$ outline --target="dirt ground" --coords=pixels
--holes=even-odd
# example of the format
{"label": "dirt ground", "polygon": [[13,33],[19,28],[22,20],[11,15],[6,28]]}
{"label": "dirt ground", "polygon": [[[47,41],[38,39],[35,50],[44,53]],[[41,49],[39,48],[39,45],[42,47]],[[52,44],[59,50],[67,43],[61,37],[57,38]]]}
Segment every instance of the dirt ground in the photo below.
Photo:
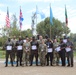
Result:
{"label": "dirt ground", "polygon": [[74,63],[74,67],[68,67],[54,66],[47,66],[41,67],[43,66],[38,66],[32,65],[34,66],[30,66],[20,67],[22,66],[17,67],[13,66],[15,67],[11,67],[9,63],[9,66],[7,67],[5,67],[5,64],[1,62],[0,65],[0,75],[76,75],[76,62]]}

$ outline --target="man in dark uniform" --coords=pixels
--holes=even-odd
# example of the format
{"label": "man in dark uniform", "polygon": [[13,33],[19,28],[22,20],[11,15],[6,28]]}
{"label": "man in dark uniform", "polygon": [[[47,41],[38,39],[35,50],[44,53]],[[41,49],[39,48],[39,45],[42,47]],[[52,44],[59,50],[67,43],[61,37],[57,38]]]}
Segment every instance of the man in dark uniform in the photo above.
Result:
{"label": "man in dark uniform", "polygon": [[61,59],[62,65],[63,66],[65,66],[65,50],[66,44],[64,43],[62,37],[60,40],[60,49],[62,50],[59,51],[59,55]]}
{"label": "man in dark uniform", "polygon": [[50,65],[53,66],[52,64],[53,62],[53,45],[52,41],[48,38],[46,42],[48,52],[47,50],[46,60],[47,58],[47,66],[49,66],[49,57],[50,59]]}
{"label": "man in dark uniform", "polygon": [[71,66],[72,68],[73,66],[73,43],[68,39],[70,38],[67,38],[66,49],[67,59],[68,63],[67,67]]}
{"label": "man in dark uniform", "polygon": [[20,66],[22,66],[22,60],[23,48],[23,41],[21,37],[22,36],[20,36],[18,41],[16,42],[17,52],[17,63],[16,67],[18,67],[18,63],[20,60]]}
{"label": "man in dark uniform", "polygon": [[38,43],[35,39],[35,37],[33,37],[31,42],[30,43],[31,47],[31,51],[30,60],[30,66],[32,66],[34,56],[35,56],[36,62],[36,66],[38,66],[38,48],[39,44]]}
{"label": "man in dark uniform", "polygon": [[5,43],[6,55],[6,63],[5,67],[9,66],[8,65],[8,60],[10,54],[11,63],[11,66],[13,66],[12,54],[13,44],[10,38],[7,39],[9,40]]}

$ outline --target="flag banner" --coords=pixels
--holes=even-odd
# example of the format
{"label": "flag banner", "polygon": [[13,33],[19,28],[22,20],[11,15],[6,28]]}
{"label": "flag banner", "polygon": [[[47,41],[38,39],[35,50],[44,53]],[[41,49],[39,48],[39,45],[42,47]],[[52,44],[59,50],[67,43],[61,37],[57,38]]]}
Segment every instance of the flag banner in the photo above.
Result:
{"label": "flag banner", "polygon": [[53,26],[53,15],[52,10],[50,5],[50,22]]}
{"label": "flag banner", "polygon": [[67,10],[65,5],[65,21],[67,27],[68,25],[68,21]]}
{"label": "flag banner", "polygon": [[20,16],[19,17],[20,29],[22,29],[22,22],[24,19],[22,14],[21,7],[20,8]]}
{"label": "flag banner", "polygon": [[10,28],[10,24],[9,13],[8,7],[7,6],[7,10],[6,21],[6,27]]}
{"label": "flag banner", "polygon": [[41,11],[37,9],[39,8],[36,6],[36,12],[35,12],[37,16],[38,13],[41,17],[41,19],[44,19],[45,18],[45,14]]}

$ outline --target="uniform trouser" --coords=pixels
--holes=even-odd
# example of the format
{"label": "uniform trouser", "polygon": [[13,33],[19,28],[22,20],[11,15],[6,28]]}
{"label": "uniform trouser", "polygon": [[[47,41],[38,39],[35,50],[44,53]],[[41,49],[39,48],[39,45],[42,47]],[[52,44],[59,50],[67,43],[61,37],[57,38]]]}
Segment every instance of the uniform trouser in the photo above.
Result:
{"label": "uniform trouser", "polygon": [[47,61],[47,65],[49,65],[49,57],[50,59],[50,65],[52,65],[53,59],[53,52],[49,52],[51,53],[47,53],[46,57]]}
{"label": "uniform trouser", "polygon": [[73,51],[69,51],[71,52],[67,52],[67,56],[68,66],[71,66],[69,65],[73,66]]}
{"label": "uniform trouser", "polygon": [[18,63],[19,61],[21,66],[22,64],[22,60],[23,50],[17,50],[17,65],[18,67]]}
{"label": "uniform trouser", "polygon": [[33,59],[35,55],[36,62],[36,65],[38,65],[38,51],[33,51],[32,49],[30,57],[30,65],[34,64],[33,63]]}
{"label": "uniform trouser", "polygon": [[26,66],[30,61],[30,53],[28,52],[23,52],[23,65],[26,61]]}
{"label": "uniform trouser", "polygon": [[63,66],[65,66],[65,50],[61,50],[60,52],[59,50],[59,55],[61,59],[62,65]]}
{"label": "uniform trouser", "polygon": [[8,50],[10,51],[6,50],[6,66],[8,66],[8,59],[10,55],[11,65],[13,66],[12,54],[12,50]]}
{"label": "uniform trouser", "polygon": [[53,53],[53,64],[54,64],[58,65],[59,63],[59,53],[55,51]]}
{"label": "uniform trouser", "polygon": [[45,55],[47,54],[44,52],[40,52],[40,56],[39,54],[40,58],[40,63],[41,65],[45,65],[46,61]]}
{"label": "uniform trouser", "polygon": [[12,52],[13,61],[15,61],[16,51],[15,47]]}

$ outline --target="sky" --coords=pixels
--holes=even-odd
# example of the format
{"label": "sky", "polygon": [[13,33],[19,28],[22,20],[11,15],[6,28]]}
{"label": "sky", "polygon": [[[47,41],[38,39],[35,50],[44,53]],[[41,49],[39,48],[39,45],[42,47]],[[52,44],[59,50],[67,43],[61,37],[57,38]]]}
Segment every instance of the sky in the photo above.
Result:
{"label": "sky", "polygon": [[[70,28],[71,32],[72,33],[76,33],[76,25],[75,27],[76,23],[76,20],[75,22],[76,18],[76,0],[0,0],[0,28],[4,27],[5,24],[5,20],[7,11],[7,6],[9,9],[9,16],[11,21],[12,19],[12,15],[15,14],[16,14],[17,20],[19,21],[20,6],[21,6],[22,14],[23,14],[24,22],[23,20],[22,30],[25,30],[32,27],[31,26],[32,21],[31,23],[32,12],[33,14],[36,10],[36,6],[37,6],[39,10],[43,12],[45,14],[45,18],[50,16],[50,2],[51,4],[52,11],[53,13],[53,17],[54,17],[62,22],[65,22],[65,4],[66,6],[68,18],[68,27]],[[37,23],[38,23],[43,20],[45,19],[41,19],[40,15],[37,15]],[[17,23],[19,27],[19,22],[18,23],[17,21]]]}

